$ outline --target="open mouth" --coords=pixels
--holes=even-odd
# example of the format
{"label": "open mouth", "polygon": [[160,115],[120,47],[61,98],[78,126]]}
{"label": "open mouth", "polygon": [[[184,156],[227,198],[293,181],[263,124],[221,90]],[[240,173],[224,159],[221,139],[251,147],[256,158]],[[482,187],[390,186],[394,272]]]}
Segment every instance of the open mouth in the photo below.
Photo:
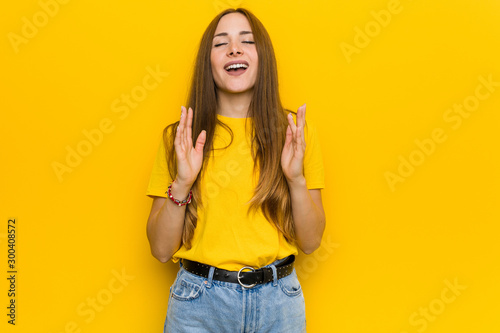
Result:
{"label": "open mouth", "polygon": [[226,72],[231,75],[238,75],[244,73],[248,67],[248,65],[242,63],[240,64],[233,64],[226,67],[225,68]]}

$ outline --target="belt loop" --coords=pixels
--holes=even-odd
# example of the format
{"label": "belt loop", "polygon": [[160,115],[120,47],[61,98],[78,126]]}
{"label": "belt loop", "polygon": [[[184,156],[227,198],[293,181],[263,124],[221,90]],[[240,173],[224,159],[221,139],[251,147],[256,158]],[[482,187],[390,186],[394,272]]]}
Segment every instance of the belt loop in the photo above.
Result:
{"label": "belt loop", "polygon": [[271,267],[273,274],[273,287],[276,287],[277,285],[277,279],[278,281],[277,274],[277,270],[275,265],[273,264],[269,266]]}
{"label": "belt loop", "polygon": [[214,266],[210,266],[209,272],[208,275],[208,281],[207,288],[211,288],[213,279],[213,275],[214,275],[215,268]]}

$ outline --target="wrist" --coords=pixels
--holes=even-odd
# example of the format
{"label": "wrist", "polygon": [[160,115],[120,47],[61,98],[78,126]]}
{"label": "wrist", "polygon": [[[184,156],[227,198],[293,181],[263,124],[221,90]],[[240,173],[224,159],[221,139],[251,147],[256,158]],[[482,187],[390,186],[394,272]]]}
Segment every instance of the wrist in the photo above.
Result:
{"label": "wrist", "polygon": [[187,194],[191,189],[193,185],[193,182],[190,182],[182,180],[178,178],[176,178],[171,182],[172,188],[172,192],[175,191],[176,191],[176,195],[178,191],[179,192],[179,196],[182,196],[184,194],[188,195]]}
{"label": "wrist", "polygon": [[175,180],[170,184],[169,188],[166,192],[171,200],[177,199],[178,201],[182,201],[189,198],[191,194],[191,188],[192,184],[188,184],[180,182],[176,180]]}
{"label": "wrist", "polygon": [[286,178],[287,180],[287,182],[290,188],[301,187],[306,187],[306,180],[304,176],[302,175],[300,175],[300,176],[292,178]]}

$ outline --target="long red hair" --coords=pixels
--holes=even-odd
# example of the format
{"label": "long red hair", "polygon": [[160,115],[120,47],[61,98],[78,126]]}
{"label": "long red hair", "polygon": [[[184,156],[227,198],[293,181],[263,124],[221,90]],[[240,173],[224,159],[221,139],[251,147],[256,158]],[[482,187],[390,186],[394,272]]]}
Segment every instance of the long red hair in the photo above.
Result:
{"label": "long red hair", "polygon": [[[211,66],[211,51],[213,37],[220,19],[225,15],[236,12],[245,15],[251,27],[258,55],[258,72],[248,113],[253,120],[252,137],[252,154],[254,161],[254,172],[258,172],[258,182],[249,206],[249,212],[261,210],[268,221],[276,226],[288,242],[295,242],[295,237],[289,188],[281,167],[281,155],[284,144],[288,122],[286,116],[289,111],[283,108],[279,94],[277,64],[271,40],[262,23],[248,10],[241,8],[225,10],[216,16],[208,26],[202,37],[196,59],[189,96],[186,105],[194,110],[192,132],[194,142],[202,130],[206,130],[206,140],[204,148],[204,164],[192,188],[193,196],[191,204],[187,205],[182,241],[187,248],[191,248],[191,242],[198,219],[197,210],[204,205],[201,201],[200,184],[204,168],[213,149],[213,141],[216,125],[222,126],[232,134],[231,129],[217,119],[216,113],[217,101],[217,93]],[[165,127],[164,136],[169,172],[172,179],[176,178],[177,168],[173,143],[178,122]]]}

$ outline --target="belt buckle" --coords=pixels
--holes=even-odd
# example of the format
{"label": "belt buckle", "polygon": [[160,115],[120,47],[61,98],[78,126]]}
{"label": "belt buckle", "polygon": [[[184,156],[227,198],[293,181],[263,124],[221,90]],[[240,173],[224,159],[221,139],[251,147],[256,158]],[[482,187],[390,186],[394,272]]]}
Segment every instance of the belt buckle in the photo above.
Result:
{"label": "belt buckle", "polygon": [[237,276],[237,280],[240,285],[245,288],[250,288],[254,287],[257,283],[254,283],[250,285],[245,284],[241,282],[240,277],[240,273],[245,269],[249,269],[253,272],[255,272],[255,269],[252,267],[244,266],[246,267],[242,267],[238,272]]}

